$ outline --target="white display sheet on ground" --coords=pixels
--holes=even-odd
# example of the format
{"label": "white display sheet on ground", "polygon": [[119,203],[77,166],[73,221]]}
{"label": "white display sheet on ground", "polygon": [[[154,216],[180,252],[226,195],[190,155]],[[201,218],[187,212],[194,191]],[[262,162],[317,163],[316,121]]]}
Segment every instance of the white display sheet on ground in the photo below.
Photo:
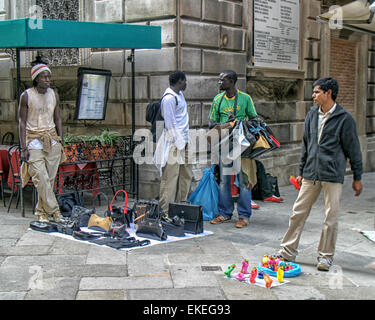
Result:
{"label": "white display sheet on ground", "polygon": [[[127,232],[128,232],[130,237],[133,237],[140,241],[145,240],[150,240],[150,244],[145,246],[138,246],[130,248],[125,248],[117,249],[109,247],[110,246],[96,244],[88,241],[76,239],[73,236],[57,232],[45,233],[46,234],[62,238],[80,242],[80,243],[84,243],[104,247],[110,248],[116,250],[128,251],[136,249],[145,248],[156,245],[161,244],[169,243],[179,241],[196,238],[214,234],[212,231],[205,231],[199,234],[195,234],[185,233],[185,237],[179,237],[167,236],[167,240],[161,241],[140,237],[135,234],[136,230],[132,228],[127,228]],[[98,231],[83,227],[80,231],[89,232],[93,232],[97,233]],[[40,232],[41,231],[36,231],[29,228],[28,230],[36,232]]]}

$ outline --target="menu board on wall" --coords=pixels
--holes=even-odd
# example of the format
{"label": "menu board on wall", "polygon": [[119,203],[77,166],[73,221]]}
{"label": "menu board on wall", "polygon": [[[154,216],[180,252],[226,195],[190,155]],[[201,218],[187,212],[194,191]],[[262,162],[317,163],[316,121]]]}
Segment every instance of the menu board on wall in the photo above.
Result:
{"label": "menu board on wall", "polygon": [[254,30],[253,34],[254,62],[254,66],[279,68],[288,69],[298,69],[299,59],[299,0],[254,0]]}
{"label": "menu board on wall", "polygon": [[81,67],[78,71],[78,89],[77,100],[76,119],[81,120],[104,120],[105,118],[106,108],[108,97],[109,84],[111,76],[111,70],[90,69]]}

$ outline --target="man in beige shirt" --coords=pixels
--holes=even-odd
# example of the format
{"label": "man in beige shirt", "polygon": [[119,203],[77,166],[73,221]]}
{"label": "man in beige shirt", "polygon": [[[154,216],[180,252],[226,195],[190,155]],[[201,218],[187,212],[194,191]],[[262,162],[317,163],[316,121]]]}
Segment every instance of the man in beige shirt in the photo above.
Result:
{"label": "man in beige shirt", "polygon": [[40,63],[31,68],[31,77],[33,81],[33,87],[24,91],[21,96],[19,108],[19,131],[22,167],[22,182],[25,186],[30,176],[38,192],[38,201],[35,210],[35,214],[40,222],[58,221],[60,217],[60,210],[53,190],[54,182],[58,169],[60,163],[65,160],[62,144],[63,143],[62,122],[58,100],[58,96],[53,89],[50,88],[51,76],[51,70],[44,63]]}

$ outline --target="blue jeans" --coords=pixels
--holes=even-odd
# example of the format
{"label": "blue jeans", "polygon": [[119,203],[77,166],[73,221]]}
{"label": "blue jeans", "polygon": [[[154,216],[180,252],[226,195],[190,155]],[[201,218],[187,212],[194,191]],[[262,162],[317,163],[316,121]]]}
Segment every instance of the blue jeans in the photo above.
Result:
{"label": "blue jeans", "polygon": [[[219,214],[226,218],[231,218],[233,214],[234,206],[234,201],[232,197],[231,190],[231,175],[223,175],[223,167],[231,167],[231,164],[227,165],[220,164],[220,187],[218,208]],[[237,208],[238,216],[242,218],[250,218],[252,213],[251,202],[252,197],[251,194],[251,190],[249,190],[243,182],[243,175],[242,171],[236,175],[236,180],[238,181],[240,190],[239,197],[237,201]]]}

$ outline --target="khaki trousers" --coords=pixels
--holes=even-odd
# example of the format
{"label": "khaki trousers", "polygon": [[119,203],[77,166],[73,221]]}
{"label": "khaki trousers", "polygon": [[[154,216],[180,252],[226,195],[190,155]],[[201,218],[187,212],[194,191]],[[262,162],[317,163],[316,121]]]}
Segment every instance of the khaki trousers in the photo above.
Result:
{"label": "khaki trousers", "polygon": [[51,152],[47,153],[42,150],[29,150],[28,171],[37,190],[38,194],[38,200],[35,211],[35,215],[47,218],[50,215],[60,215],[60,210],[53,189],[55,179],[58,169],[62,152],[61,151],[62,147],[60,143],[56,143],[52,148]]}
{"label": "khaki trousers", "polygon": [[193,175],[191,166],[188,162],[188,153],[185,148],[185,160],[184,164],[175,163],[171,163],[170,159],[177,159],[178,151],[176,147],[171,147],[169,152],[167,164],[163,167],[162,172],[159,196],[160,200],[160,205],[164,212],[168,214],[169,204],[171,202],[183,202],[187,200],[188,194],[190,190],[191,183]]}
{"label": "khaki trousers", "polygon": [[301,188],[293,207],[293,212],[289,222],[289,227],[282,241],[281,246],[282,248],[279,253],[287,259],[293,261],[298,253],[297,249],[303,228],[306,220],[310,213],[312,206],[316,201],[322,189],[323,190],[325,207],[325,218],[321,234],[318,250],[319,257],[324,257],[328,259],[332,262],[334,253],[337,236],[338,226],[339,200],[340,201],[342,190],[342,184],[329,182],[314,181],[303,179]]}

